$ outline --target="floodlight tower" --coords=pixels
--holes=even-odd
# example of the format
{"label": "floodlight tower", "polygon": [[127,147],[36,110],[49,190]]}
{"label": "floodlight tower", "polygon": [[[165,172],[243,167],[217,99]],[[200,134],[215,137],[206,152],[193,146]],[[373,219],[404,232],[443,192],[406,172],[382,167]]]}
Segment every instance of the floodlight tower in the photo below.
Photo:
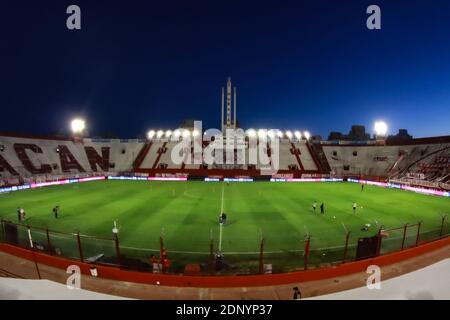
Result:
{"label": "floodlight tower", "polygon": [[[227,78],[227,86],[226,93],[227,91],[226,108],[226,115],[224,108],[225,100],[224,96],[225,94],[225,90],[222,86],[222,103],[221,124],[222,132],[225,134],[226,129],[236,129],[236,86],[233,91],[232,86],[231,78]],[[234,100],[234,106],[232,101],[232,100]],[[224,118],[225,115],[225,120]]]}
{"label": "floodlight tower", "polygon": [[307,141],[310,139],[311,135],[308,131],[305,131],[303,134],[303,135]]}
{"label": "floodlight tower", "polygon": [[376,121],[374,125],[375,132],[377,141],[381,142],[385,141],[388,129],[387,124],[383,121]]}
{"label": "floodlight tower", "polygon": [[82,136],[84,132],[86,126],[84,120],[80,118],[76,118],[71,121],[71,130],[73,134],[75,141],[80,141],[82,140]]}
{"label": "floodlight tower", "polygon": [[148,131],[147,135],[147,139],[149,140],[153,139],[153,138],[156,134],[155,130],[151,130],[149,131]]}

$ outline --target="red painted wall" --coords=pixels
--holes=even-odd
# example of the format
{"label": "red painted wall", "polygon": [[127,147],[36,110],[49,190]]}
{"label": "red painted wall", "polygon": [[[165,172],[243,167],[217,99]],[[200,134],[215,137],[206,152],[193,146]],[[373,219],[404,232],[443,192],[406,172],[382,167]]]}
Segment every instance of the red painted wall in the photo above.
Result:
{"label": "red painted wall", "polygon": [[[180,287],[197,287],[208,288],[233,287],[269,286],[326,279],[365,271],[369,265],[385,266],[418,256],[437,249],[450,245],[450,237],[421,245],[420,246],[362,261],[350,262],[337,266],[289,273],[266,275],[217,276],[190,276],[157,274],[124,270],[119,268],[100,265],[96,265],[99,278],[104,278],[122,281],[151,284],[155,284],[159,281],[160,285]],[[49,255],[41,253],[35,253],[36,261],[39,263],[58,268],[65,269],[70,265],[78,265],[83,274],[90,275],[90,268],[92,265]],[[0,251],[8,253],[29,260],[33,260],[33,256],[31,251],[6,244],[0,244]]]}

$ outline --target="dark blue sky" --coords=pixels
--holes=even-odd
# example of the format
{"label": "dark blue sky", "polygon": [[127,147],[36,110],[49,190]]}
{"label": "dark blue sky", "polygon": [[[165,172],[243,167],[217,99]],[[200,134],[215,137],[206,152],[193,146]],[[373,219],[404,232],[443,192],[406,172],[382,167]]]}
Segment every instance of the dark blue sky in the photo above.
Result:
{"label": "dark blue sky", "polygon": [[[352,124],[364,124],[371,132],[374,120],[386,119],[393,134],[400,128],[407,128],[415,136],[450,135],[450,0],[414,1],[408,0],[372,1],[247,1],[191,0],[137,1],[88,1],[70,0],[38,1],[2,0],[0,27],[1,40],[0,81],[1,113],[0,130],[44,134],[64,130],[73,116],[82,115],[87,119],[91,135],[113,132],[123,137],[133,137],[152,128],[174,128],[185,118],[204,120],[204,128],[220,127],[220,90],[229,75],[238,87],[238,118],[243,128],[307,129],[326,138],[330,131],[348,131]],[[80,5],[82,12],[82,31],[69,31],[66,27],[66,7],[71,4]],[[382,30],[371,31],[366,28],[366,7],[377,3],[382,9]]]}

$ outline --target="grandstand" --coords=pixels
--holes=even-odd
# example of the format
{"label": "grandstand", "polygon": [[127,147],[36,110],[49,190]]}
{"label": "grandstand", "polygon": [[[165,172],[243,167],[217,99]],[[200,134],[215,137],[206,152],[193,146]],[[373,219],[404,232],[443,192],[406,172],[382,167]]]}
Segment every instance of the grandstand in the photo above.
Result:
{"label": "grandstand", "polygon": [[[315,178],[331,177],[340,178],[357,178],[381,181],[389,180],[407,184],[449,190],[450,172],[450,136],[402,140],[396,136],[386,138],[387,125],[383,122],[377,122],[381,139],[371,140],[363,126],[353,126],[350,136],[366,139],[361,141],[311,139],[310,132],[273,129],[249,129],[245,131],[238,128],[236,104],[236,89],[228,78],[226,87],[222,88],[221,131],[202,130],[201,123],[191,120],[183,122],[180,128],[172,130],[150,130],[146,139],[92,139],[83,137],[84,119],[75,119],[72,123],[73,137],[44,137],[5,133],[0,133],[0,185],[18,185],[26,183],[96,175],[186,176],[252,177]],[[213,148],[213,163],[205,162],[205,154]],[[267,173],[267,168],[274,169]],[[251,158],[257,153],[256,159]]]}
{"label": "grandstand", "polygon": [[122,172],[129,172],[133,171],[133,164],[146,142],[135,139],[125,140],[91,139],[86,138],[81,140],[58,138],[16,136],[3,134],[0,138],[1,149],[0,154],[0,172],[2,185],[18,185],[23,183],[48,181],[73,177],[79,177]]}
{"label": "grandstand", "polygon": [[362,146],[361,144],[355,145],[337,144],[331,145],[327,141],[323,146],[327,159],[332,169],[332,173],[339,176],[362,176],[385,179],[421,186],[445,189],[449,189],[448,185],[450,170],[449,162],[450,148],[450,137],[437,137],[435,138],[428,138],[414,139],[410,141],[380,146],[366,142]]}
{"label": "grandstand", "polygon": [[[0,134],[0,185],[17,185],[27,182],[47,181],[75,177],[110,174],[171,175],[193,175],[200,176],[219,175],[228,177],[241,176],[252,176],[257,177],[263,175],[260,164],[253,165],[248,163],[251,146],[246,141],[244,155],[241,149],[234,149],[234,159],[247,160],[238,165],[212,165],[193,163],[174,163],[172,153],[178,143],[164,138],[151,140],[133,139],[84,139],[39,137],[9,134]],[[371,179],[399,181],[409,184],[449,190],[450,172],[450,137],[442,137],[412,140],[405,144],[381,145],[368,141],[353,144],[331,141],[312,142],[284,137],[279,141],[279,168],[277,175],[291,178],[326,177],[365,177]],[[201,158],[201,153],[194,154],[193,141],[190,150],[193,158]],[[269,158],[270,148],[265,148],[264,152]],[[207,147],[209,141],[204,141],[203,149]]]}

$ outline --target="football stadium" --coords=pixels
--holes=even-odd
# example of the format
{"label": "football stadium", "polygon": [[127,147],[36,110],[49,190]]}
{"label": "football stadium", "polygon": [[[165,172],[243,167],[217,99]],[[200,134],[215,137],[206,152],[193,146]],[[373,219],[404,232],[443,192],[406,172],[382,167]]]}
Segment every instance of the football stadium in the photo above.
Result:
{"label": "football stadium", "polygon": [[[404,128],[414,122],[416,131],[433,132],[439,124],[417,122],[400,110],[396,116],[374,116],[371,106],[352,114],[342,106],[345,119],[366,124],[352,125],[348,134],[332,131],[325,137],[322,130],[334,130],[343,125],[322,120],[322,116],[341,119],[339,109],[290,108],[268,106],[263,117],[259,105],[249,105],[247,91],[267,97],[286,88],[276,86],[268,93],[237,72],[239,80],[220,74],[220,85],[204,94],[209,108],[193,108],[202,98],[199,93],[191,105],[169,109],[163,97],[150,99],[151,112],[136,111],[130,106],[114,105],[115,96],[134,97],[136,82],[122,93],[110,88],[104,95],[112,109],[94,112],[95,107],[56,109],[35,108],[22,115],[19,107],[23,102],[11,103],[10,116],[3,117],[0,133],[0,297],[8,299],[92,299],[217,300],[240,299],[250,300],[327,299],[449,299],[448,280],[439,281],[435,275],[447,276],[450,254],[450,136],[444,134],[413,136]],[[116,130],[118,122],[138,135],[99,134],[95,126]],[[61,120],[60,114],[70,118],[62,124],[48,119],[34,128],[24,124],[41,118],[41,112]],[[379,282],[371,280],[371,274],[382,273],[383,290],[372,290]],[[78,89],[66,90],[63,82],[60,88],[69,96]],[[149,127],[142,127],[139,118],[146,118]],[[310,125],[299,116],[304,114],[310,116]],[[194,97],[192,83],[185,93]],[[56,85],[50,96],[60,96]],[[441,132],[449,132],[446,121]],[[176,97],[176,104],[186,102]],[[107,124],[113,118],[116,125]]]}
{"label": "football stadium", "polygon": [[[73,135],[67,138],[39,137],[3,134],[0,141],[2,181],[0,211],[2,215],[1,239],[5,249],[22,255],[28,252],[59,259],[67,263],[80,262],[91,268],[105,266],[152,275],[154,281],[165,285],[165,275],[179,275],[179,285],[202,286],[204,280],[211,279],[211,286],[235,286],[222,276],[269,275],[334,268],[354,262],[408,251],[429,244],[446,245],[450,231],[447,217],[450,200],[450,136],[413,139],[386,138],[386,123],[375,123],[376,138],[358,142],[317,140],[306,131],[273,129],[240,129],[236,127],[236,93],[229,78],[222,92],[222,129],[225,134],[198,129],[199,122],[172,130],[151,129],[145,139],[91,139],[83,136],[86,120],[74,119],[71,124]],[[170,278],[168,285],[174,285],[174,278]],[[113,273],[106,277],[121,277]]]}

